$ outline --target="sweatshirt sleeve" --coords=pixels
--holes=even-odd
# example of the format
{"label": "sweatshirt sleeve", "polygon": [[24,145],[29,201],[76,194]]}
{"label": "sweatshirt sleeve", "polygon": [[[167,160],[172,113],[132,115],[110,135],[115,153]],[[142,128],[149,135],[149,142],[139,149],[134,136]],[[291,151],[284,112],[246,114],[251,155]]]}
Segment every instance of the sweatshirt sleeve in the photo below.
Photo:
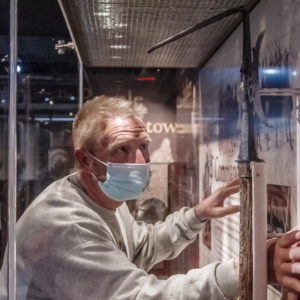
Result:
{"label": "sweatshirt sleeve", "polygon": [[132,217],[131,226],[133,229],[133,239],[134,245],[133,262],[139,267],[145,270],[149,270],[152,266],[161,261],[167,259],[171,259],[179,255],[185,247],[194,241],[201,228],[203,223],[198,220],[196,216],[193,208],[182,208],[182,209],[168,216],[164,222],[159,222],[153,225],[142,222],[136,222]]}
{"label": "sweatshirt sleeve", "polygon": [[[61,258],[55,277],[52,298],[59,300],[97,300],[117,299],[132,300],[164,300],[168,299],[193,300],[210,299],[214,300],[225,299],[231,299],[230,289],[237,284],[237,280],[234,276],[233,262],[224,264],[216,262],[199,269],[193,269],[185,274],[174,275],[165,280],[160,280],[153,275],[149,274],[134,263],[130,261],[126,254],[117,248],[110,239],[109,234],[105,234],[105,228],[95,234],[90,230],[84,230],[78,226],[77,230],[81,230],[84,242],[75,247]],[[171,257],[180,252],[184,246],[192,241],[200,230],[201,224],[196,217],[193,210],[185,208],[170,216],[165,222],[146,228],[135,223],[133,230],[140,239],[136,244],[141,250],[136,253],[136,258],[142,255],[141,251],[146,251],[144,255],[150,258],[151,256],[146,250],[150,241],[152,250],[156,257],[154,261],[165,256]],[[166,250],[167,254],[163,254],[165,247],[161,246],[155,247],[155,238],[158,245],[161,240],[171,249]],[[177,245],[182,248],[175,250]],[[142,234],[139,230],[145,230]],[[142,257],[140,261],[144,264]],[[146,248],[142,247],[143,242]]]}
{"label": "sweatshirt sleeve", "polygon": [[[233,274],[233,264],[221,264],[216,262],[203,268],[190,270],[186,275],[174,275],[165,280],[159,280],[154,275],[150,275],[129,261],[125,254],[119,250],[99,244],[91,243],[87,243],[75,249],[64,257],[56,274],[53,298],[59,300],[77,299],[78,300],[124,299],[148,300],[153,299],[157,300],[176,299],[192,300],[211,299],[215,300],[224,299],[232,299],[225,294],[233,285],[231,276],[225,276],[222,280],[216,276],[218,272],[220,277],[224,273]],[[218,284],[218,281],[222,282],[222,286]],[[234,283],[237,284],[236,278]]]}

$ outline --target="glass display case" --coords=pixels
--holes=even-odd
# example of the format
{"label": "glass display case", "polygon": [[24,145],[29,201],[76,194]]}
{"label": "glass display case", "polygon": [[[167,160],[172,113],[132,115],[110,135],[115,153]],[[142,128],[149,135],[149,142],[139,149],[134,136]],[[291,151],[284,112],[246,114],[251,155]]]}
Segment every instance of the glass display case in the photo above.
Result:
{"label": "glass display case", "polygon": [[[92,59],[97,49],[89,48],[90,44],[98,46],[101,37],[94,17],[98,18],[100,26],[106,12],[95,13],[96,2],[86,7],[79,1],[73,3],[78,9],[75,14],[71,5],[47,1],[43,4],[36,1],[36,11],[41,12],[29,22],[27,17],[32,15],[24,0],[19,2],[16,68],[16,97],[12,98],[10,92],[12,74],[9,70],[10,56],[9,17],[3,31],[0,26],[0,250],[0,266],[3,260],[8,239],[10,213],[13,208],[9,208],[8,186],[14,184],[9,175],[9,153],[15,153],[16,179],[15,215],[17,221],[35,198],[53,182],[77,171],[72,136],[72,122],[83,103],[97,95],[116,96],[127,99],[133,106],[141,103],[148,109],[144,119],[145,127],[150,136],[151,179],[142,196],[126,203],[135,221],[148,223],[150,227],[158,222],[162,222],[172,213],[184,207],[193,207],[204,200],[215,190],[239,176],[238,165],[240,146],[243,87],[240,71],[243,54],[243,25],[232,20],[233,27],[226,40],[221,43],[200,64],[186,67],[177,65],[165,67],[150,65],[148,58],[140,66],[117,63],[122,57],[116,52],[123,48],[115,44],[124,37],[114,37],[108,22],[102,29],[108,30],[109,39],[114,40],[113,54],[108,65],[97,66]],[[260,33],[266,31],[262,39],[258,65],[260,73],[256,83],[261,101],[261,108],[266,121],[263,125],[256,110],[254,117],[255,148],[265,169],[266,220],[257,220],[254,215],[253,222],[264,222],[269,238],[289,231],[300,223],[300,207],[297,200],[300,196],[298,185],[300,177],[300,140],[299,135],[300,113],[300,46],[298,21],[300,17],[299,1],[286,0],[279,2],[264,0],[257,3],[250,14],[252,45],[253,47]],[[162,280],[176,274],[182,274],[215,261],[225,262],[240,255],[240,214],[236,214],[204,222],[200,233],[175,259],[162,261],[151,268],[150,273]],[[9,117],[9,104],[13,98],[16,104],[16,146],[11,150],[9,140],[9,127],[13,121]],[[280,286],[268,286],[268,300],[280,299],[282,290]],[[237,193],[226,199],[225,205],[239,205],[241,199]],[[180,49],[187,56],[191,55],[189,48],[191,43],[189,39]],[[83,33],[86,27],[100,39],[94,39]],[[81,18],[75,23],[74,16],[88,14],[84,23]],[[66,13],[68,9],[74,14],[69,23]],[[108,54],[107,49],[99,54],[99,61]],[[159,55],[159,59],[169,61],[167,56]],[[182,29],[186,28],[186,21],[182,20]],[[15,269],[9,268],[10,273],[15,274]],[[119,15],[125,14],[124,8]],[[139,55],[137,61],[143,61]],[[3,8],[8,12],[9,6]]]}

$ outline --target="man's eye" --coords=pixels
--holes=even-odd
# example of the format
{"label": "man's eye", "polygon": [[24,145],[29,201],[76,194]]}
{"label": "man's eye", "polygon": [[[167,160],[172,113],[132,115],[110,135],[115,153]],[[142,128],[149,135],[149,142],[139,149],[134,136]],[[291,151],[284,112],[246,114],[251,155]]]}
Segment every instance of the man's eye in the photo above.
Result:
{"label": "man's eye", "polygon": [[125,146],[123,146],[119,148],[119,151],[126,153],[128,152],[128,148]]}

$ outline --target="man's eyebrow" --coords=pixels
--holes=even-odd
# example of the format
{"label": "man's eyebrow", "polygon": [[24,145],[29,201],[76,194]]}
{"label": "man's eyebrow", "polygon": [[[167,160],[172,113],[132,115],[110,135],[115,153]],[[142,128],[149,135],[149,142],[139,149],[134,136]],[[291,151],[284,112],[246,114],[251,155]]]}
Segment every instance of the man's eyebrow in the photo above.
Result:
{"label": "man's eyebrow", "polygon": [[117,140],[119,141],[114,141],[108,144],[108,150],[110,150],[110,151],[115,149],[116,148],[121,147],[119,146],[125,145],[125,142],[127,141]]}
{"label": "man's eyebrow", "polygon": [[143,140],[148,143],[152,141],[152,140],[148,133],[147,134],[147,135],[145,139]]}
{"label": "man's eyebrow", "polygon": [[[127,140],[128,141],[125,137],[124,139],[122,138],[117,139],[119,140],[115,140],[110,143],[109,142],[108,149],[109,150],[114,150],[114,149],[119,147],[123,145],[126,145]],[[142,142],[148,143],[147,144],[151,142],[151,140],[152,140],[148,134],[147,135],[145,138],[140,138],[138,139]]]}

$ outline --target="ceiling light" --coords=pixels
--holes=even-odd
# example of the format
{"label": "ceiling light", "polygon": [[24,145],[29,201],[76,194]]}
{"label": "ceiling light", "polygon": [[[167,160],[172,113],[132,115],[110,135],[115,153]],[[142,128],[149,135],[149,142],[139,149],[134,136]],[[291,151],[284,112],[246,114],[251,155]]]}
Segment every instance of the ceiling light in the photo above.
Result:
{"label": "ceiling light", "polygon": [[264,70],[263,69],[263,73],[268,74],[278,74],[279,72],[279,70],[277,69],[272,68],[268,68]]}
{"label": "ceiling light", "polygon": [[121,59],[123,57],[119,56],[112,56],[111,59]]}
{"label": "ceiling light", "polygon": [[155,77],[138,77],[137,80],[140,81],[155,81]]}
{"label": "ceiling light", "polygon": [[94,12],[94,16],[108,16],[111,14],[108,12]]}
{"label": "ceiling light", "polygon": [[124,49],[131,48],[127,45],[110,45],[110,48],[115,49]]}
{"label": "ceiling light", "polygon": [[127,27],[127,24],[125,23],[119,23],[114,25],[116,26],[114,27],[118,28],[122,28]]}
{"label": "ceiling light", "polygon": [[73,112],[69,112],[69,116],[73,116]]}
{"label": "ceiling light", "polygon": [[123,35],[116,35],[115,37],[116,39],[123,38]]}
{"label": "ceiling light", "polygon": [[[7,73],[9,73],[10,64],[9,55],[7,54],[2,57],[0,62],[4,68]],[[17,59],[17,64],[16,69],[19,74],[22,70],[21,64],[22,66],[22,60],[18,58]]]}
{"label": "ceiling light", "polygon": [[74,118],[62,117],[56,117],[52,118],[46,117],[36,117],[35,119],[36,121],[47,122],[51,121],[64,122],[69,121],[69,122],[74,120]]}

